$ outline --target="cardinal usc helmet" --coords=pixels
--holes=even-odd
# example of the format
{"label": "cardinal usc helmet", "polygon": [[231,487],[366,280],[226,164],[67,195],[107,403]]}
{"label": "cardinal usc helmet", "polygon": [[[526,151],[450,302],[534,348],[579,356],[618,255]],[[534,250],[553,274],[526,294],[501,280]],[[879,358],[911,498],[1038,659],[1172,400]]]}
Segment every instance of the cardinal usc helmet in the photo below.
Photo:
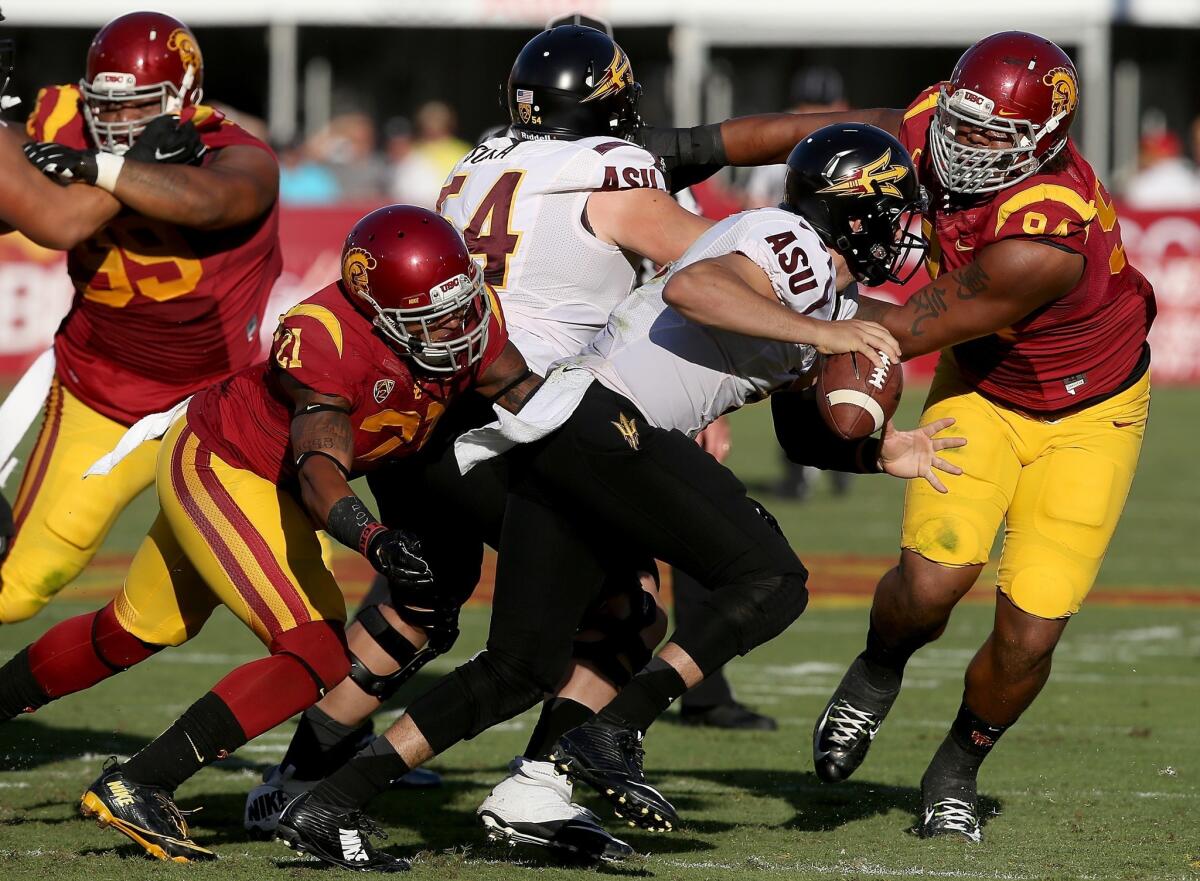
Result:
{"label": "cardinal usc helmet", "polygon": [[[97,147],[104,151],[119,154],[126,152],[149,122],[161,115],[176,114],[202,100],[203,60],[195,37],[185,24],[170,16],[155,12],[133,12],[112,20],[97,33],[88,52],[85,78],[80,81],[85,118]],[[131,120],[105,120],[100,117],[132,104],[149,103],[159,101],[158,110]]]}
{"label": "cardinal usc helmet", "polygon": [[641,124],[638,108],[642,87],[635,81],[628,56],[610,36],[595,28],[576,25],[561,25],[542,32],[529,41],[517,56],[507,83],[507,103],[513,131],[525,138],[566,139],[610,135],[625,139],[634,138]]}
{"label": "cardinal usc helmet", "polygon": [[888,281],[904,284],[919,266],[926,247],[925,239],[908,231],[926,207],[926,197],[909,154],[897,139],[879,128],[863,124],[835,124],[820,128],[798,144],[788,157],[784,200],[779,207],[803,217],[828,247],[837,249],[858,281],[873,287]]}
{"label": "cardinal usc helmet", "polygon": [[452,224],[432,211],[409,205],[393,205],[378,209],[359,220],[347,236],[342,253],[342,283],[345,291],[391,345],[429,373],[456,373],[479,362],[487,345],[489,306],[481,268],[469,254],[464,240]]}
{"label": "cardinal usc helmet", "polygon": [[[1078,77],[1072,61],[1054,42],[1031,33],[1011,31],[991,35],[973,45],[959,59],[948,82],[941,86],[929,139],[933,166],[944,188],[954,193],[971,194],[994,192],[1032,175],[1063,149],[1079,103]],[[961,143],[961,134],[981,132],[991,145]]]}

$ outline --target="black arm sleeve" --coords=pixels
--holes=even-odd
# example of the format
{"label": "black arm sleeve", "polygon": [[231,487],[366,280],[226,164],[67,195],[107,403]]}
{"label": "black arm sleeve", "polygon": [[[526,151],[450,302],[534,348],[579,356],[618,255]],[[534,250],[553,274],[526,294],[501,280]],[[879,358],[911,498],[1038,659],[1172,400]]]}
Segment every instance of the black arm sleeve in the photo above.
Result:
{"label": "black arm sleeve", "polygon": [[720,123],[686,128],[665,128],[643,127],[642,132],[642,145],[651,153],[662,160],[670,192],[676,193],[710,177],[728,164],[721,132]]}
{"label": "black arm sleeve", "polygon": [[878,473],[879,438],[871,437],[856,441],[844,441],[830,430],[821,416],[815,397],[809,392],[779,392],[772,395],[771,404],[776,436],[789,461],[822,469],[858,473]]}

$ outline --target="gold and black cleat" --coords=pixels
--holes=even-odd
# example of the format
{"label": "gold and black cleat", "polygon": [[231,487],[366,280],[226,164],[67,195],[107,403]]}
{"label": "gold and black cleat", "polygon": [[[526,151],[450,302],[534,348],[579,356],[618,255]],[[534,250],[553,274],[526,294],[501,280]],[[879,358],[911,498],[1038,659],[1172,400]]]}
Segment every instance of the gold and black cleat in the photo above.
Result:
{"label": "gold and black cleat", "polygon": [[101,826],[107,826],[126,836],[141,846],[148,855],[158,859],[184,863],[217,860],[217,854],[191,841],[185,815],[175,804],[170,793],[163,789],[128,781],[115,757],[109,759],[100,775],[81,797],[80,808],[83,816],[96,819]]}

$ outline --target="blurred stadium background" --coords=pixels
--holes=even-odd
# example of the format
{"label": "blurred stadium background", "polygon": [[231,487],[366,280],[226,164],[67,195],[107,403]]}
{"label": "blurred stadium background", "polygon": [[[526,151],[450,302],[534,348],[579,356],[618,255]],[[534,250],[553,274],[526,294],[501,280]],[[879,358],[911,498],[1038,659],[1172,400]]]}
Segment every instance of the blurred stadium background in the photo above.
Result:
{"label": "blurred stadium background", "polygon": [[[1200,471],[1194,451],[1200,404],[1200,88],[1200,0],[1010,0],[1003,4],[948,4],[939,0],[688,0],[164,0],[152,6],[190,23],[206,58],[206,98],[270,139],[284,161],[282,231],[286,264],[269,317],[334,278],[344,230],[366,209],[391,200],[432,204],[448,168],[483,132],[506,121],[496,94],[518,49],[550,19],[576,10],[611,21],[645,91],[641,112],[649,124],[688,125],[747,113],[822,106],[905,106],[921,88],[947,76],[961,50],[985,34],[1014,27],[1039,32],[1063,44],[1080,69],[1082,109],[1073,134],[1116,195],[1128,256],[1156,286],[1160,312],[1152,337],[1156,398],[1139,477],[1095,593],[1066,639],[1048,691],[1013,734],[982,780],[1003,817],[980,855],[899,836],[916,804],[915,778],[957,704],[962,668],[990,623],[988,573],[942,643],[930,648],[861,782],[830,795],[808,772],[806,740],[814,715],[862,639],[869,591],[895,555],[901,492],[898,482],[859,477],[847,484],[783,471],[763,408],[749,408],[735,419],[732,466],[778,515],[814,575],[814,607],[788,635],[732,671],[744,700],[781,718],[783,731],[737,741],[669,726],[650,742],[648,768],[658,767],[694,824],[683,838],[631,837],[637,848],[657,854],[639,872],[661,877],[709,878],[783,872],[790,877],[1199,878],[1200,848],[1195,836],[1200,777],[1194,746],[1200,715]],[[103,754],[132,752],[232,663],[259,651],[254,641],[224,617],[196,642],[100,688],[0,730],[0,878],[151,876],[162,868],[126,864],[133,851],[70,819],[73,800]],[[512,877],[512,864],[450,848],[479,840],[470,813],[524,737],[525,720],[452,752],[441,766],[451,785],[433,800],[388,796],[381,811],[404,847],[428,849],[444,875],[468,862],[473,877]],[[5,31],[17,39],[16,121],[31,109],[40,85],[78,81],[91,35],[108,19],[138,7],[118,0],[4,0]],[[47,344],[71,299],[62,255],[0,236],[0,390]],[[211,806],[197,823],[230,858],[202,874],[249,878],[293,862],[277,846],[241,844],[239,799],[262,764],[276,760],[292,731],[285,727],[187,786],[181,796]],[[42,618],[0,631],[0,655],[6,657],[52,622],[110,598],[155,509],[149,493],[124,514],[102,557]],[[781,175],[755,171],[721,174],[694,193],[701,208],[715,216],[776,201]],[[436,672],[474,651],[482,641],[487,612],[473,609],[454,658],[439,659]],[[911,424],[919,410],[928,363],[910,366],[902,420]],[[338,571],[352,595],[365,585],[366,565],[346,554]]]}

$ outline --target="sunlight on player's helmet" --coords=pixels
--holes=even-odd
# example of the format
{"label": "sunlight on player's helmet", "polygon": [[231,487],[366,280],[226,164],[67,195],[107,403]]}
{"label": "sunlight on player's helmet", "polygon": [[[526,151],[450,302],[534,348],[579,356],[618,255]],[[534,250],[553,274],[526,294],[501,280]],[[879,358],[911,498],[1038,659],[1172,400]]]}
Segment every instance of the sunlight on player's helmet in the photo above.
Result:
{"label": "sunlight on player's helmet", "polygon": [[1003,32],[983,39],[967,50],[956,65],[949,82],[940,87],[935,115],[929,135],[932,164],[940,181],[947,191],[963,194],[992,193],[1032,176],[1063,149],[1078,103],[1077,77],[1071,59],[1051,41],[1025,32]]}

